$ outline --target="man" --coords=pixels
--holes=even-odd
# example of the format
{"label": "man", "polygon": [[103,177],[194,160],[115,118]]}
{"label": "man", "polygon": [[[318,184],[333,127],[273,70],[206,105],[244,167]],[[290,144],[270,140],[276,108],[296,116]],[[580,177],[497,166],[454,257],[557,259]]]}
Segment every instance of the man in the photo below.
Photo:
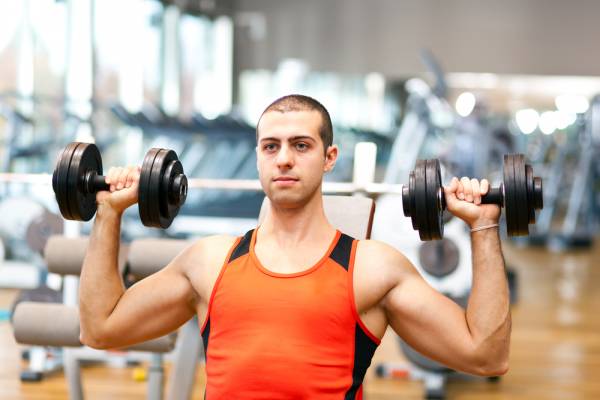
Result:
{"label": "man", "polygon": [[121,347],[167,334],[198,314],[207,357],[207,399],[361,399],[362,381],[374,352],[388,325],[416,350],[456,370],[479,375],[498,376],[507,371],[511,324],[507,284],[497,227],[500,211],[496,205],[481,205],[481,195],[487,193],[489,182],[454,178],[445,191],[448,210],[472,227],[473,287],[466,311],[428,286],[408,260],[395,249],[379,241],[354,240],[331,227],[324,214],[321,189],[323,175],[334,168],[339,149],[333,144],[330,116],[321,104],[307,96],[292,95],[276,100],[264,112],[257,126],[257,166],[262,186],[272,205],[261,226],[242,237],[212,236],[196,241],[162,270],[125,290],[117,266],[121,216],[125,209],[136,202],[139,168],[113,168],[107,175],[110,191],[97,193],[98,210],[82,272],[80,290],[81,342],[96,348]]}

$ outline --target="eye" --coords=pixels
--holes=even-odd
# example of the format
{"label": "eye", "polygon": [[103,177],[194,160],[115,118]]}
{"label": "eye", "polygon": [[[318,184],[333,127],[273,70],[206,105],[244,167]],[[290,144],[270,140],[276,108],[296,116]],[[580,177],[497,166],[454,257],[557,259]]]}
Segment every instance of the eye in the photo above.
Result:
{"label": "eye", "polygon": [[266,152],[271,152],[276,150],[277,146],[275,143],[268,143],[263,146],[263,150],[268,151]]}
{"label": "eye", "polygon": [[295,145],[295,147],[300,151],[305,151],[309,148],[308,144],[303,142],[300,142]]}

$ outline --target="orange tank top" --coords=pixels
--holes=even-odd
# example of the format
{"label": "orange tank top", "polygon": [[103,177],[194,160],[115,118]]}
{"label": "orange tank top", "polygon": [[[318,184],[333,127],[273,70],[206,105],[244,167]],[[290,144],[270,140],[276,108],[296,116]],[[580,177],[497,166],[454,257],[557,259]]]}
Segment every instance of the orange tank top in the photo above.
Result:
{"label": "orange tank top", "polygon": [[334,399],[339,400],[362,399],[362,381],[380,340],[369,331],[360,320],[355,305],[352,278],[355,252],[358,241],[338,231],[324,256],[311,268],[295,274],[278,274],[263,267],[254,252],[257,230],[252,230],[236,241],[229,253],[214,286],[209,302],[207,317],[200,328],[205,348],[207,381],[205,395],[207,400],[226,399]]}

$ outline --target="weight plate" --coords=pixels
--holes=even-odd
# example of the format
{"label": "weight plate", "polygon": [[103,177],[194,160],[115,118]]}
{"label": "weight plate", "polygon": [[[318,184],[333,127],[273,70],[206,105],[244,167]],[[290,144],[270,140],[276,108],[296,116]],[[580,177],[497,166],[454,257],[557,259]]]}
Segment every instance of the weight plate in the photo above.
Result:
{"label": "weight plate", "polygon": [[77,202],[78,198],[77,194],[79,177],[78,175],[79,165],[82,153],[82,143],[77,143],[76,147],[73,150],[71,161],[67,173],[67,199],[73,220],[82,220],[82,214],[79,209]]}
{"label": "weight plate", "polygon": [[155,158],[151,170],[149,184],[149,198],[147,203],[149,212],[153,227],[161,227],[161,210],[160,212],[161,205],[160,186],[162,173],[163,173],[165,164],[164,160],[167,152],[165,149],[160,149]]}
{"label": "weight plate", "polygon": [[59,207],[62,216],[66,219],[74,219],[69,206],[68,195],[68,177],[69,167],[74,151],[78,145],[77,141],[67,145],[58,158],[55,169],[53,173],[53,189],[55,193],[55,197]]}
{"label": "weight plate", "polygon": [[174,199],[173,186],[173,181],[175,176],[183,173],[183,169],[177,157],[176,153],[172,150],[164,150],[163,164],[161,167],[161,172],[159,186],[160,214],[160,224],[162,228],[168,228],[177,214],[180,206],[174,202],[170,201],[170,199]]}
{"label": "weight plate", "polygon": [[70,204],[72,212],[77,215],[79,220],[86,221],[90,220],[97,211],[96,190],[89,191],[85,186],[85,178],[89,171],[94,171],[98,176],[103,174],[101,155],[96,145],[89,143],[80,143],[74,152],[70,167],[69,180],[69,197],[71,200]]}
{"label": "weight plate", "polygon": [[426,160],[417,160],[414,172],[415,180],[415,215],[420,238],[422,240],[431,240],[431,231],[428,224],[427,194],[426,165]]}
{"label": "weight plate", "polygon": [[444,238],[441,240],[423,243],[419,248],[419,261],[422,268],[429,274],[436,277],[441,278],[450,274],[455,271],[459,263],[459,250],[457,245],[450,239]]}
{"label": "weight plate", "polygon": [[411,202],[410,196],[411,194],[410,187],[410,183],[412,172],[409,175],[409,180],[407,185],[403,185],[402,190],[402,203],[403,213],[405,217],[409,217],[411,216],[411,212],[410,208]]}
{"label": "weight plate", "polygon": [[503,179],[505,208],[505,212],[507,229],[507,234],[512,237],[518,229],[516,219],[517,219],[515,203],[515,192],[514,169],[514,162],[513,155],[504,155],[503,172]]}
{"label": "weight plate", "polygon": [[138,194],[138,208],[141,221],[146,226],[153,226],[149,211],[149,204],[148,204],[150,196],[149,190],[149,186],[152,169],[152,165],[154,164],[154,160],[160,149],[156,148],[152,148],[147,152],[142,164],[139,183]]}
{"label": "weight plate", "polygon": [[514,156],[514,164],[515,184],[516,188],[515,195],[518,217],[518,229],[517,236],[527,235],[528,231],[529,213],[528,208],[529,208],[527,195],[526,174],[524,157],[521,153]]}
{"label": "weight plate", "polygon": [[176,177],[183,175],[183,168],[174,151],[169,150],[165,158],[166,166],[161,182],[160,196],[161,202],[161,212],[162,220],[161,224],[165,228],[169,226],[178,213],[181,206],[185,201],[187,190],[187,181],[184,176],[176,188]]}
{"label": "weight plate", "polygon": [[526,163],[525,167],[526,175],[527,200],[528,222],[531,224],[535,223],[535,201],[534,196],[535,196],[534,192],[533,173],[532,167]]}
{"label": "weight plate", "polygon": [[443,235],[443,226],[442,215],[443,211],[441,207],[439,196],[441,192],[441,175],[439,161],[435,159],[430,160],[426,160],[426,188],[427,218],[430,234],[430,238],[434,240],[441,239]]}
{"label": "weight plate", "polygon": [[408,209],[404,211],[406,215],[411,217],[411,223],[414,230],[418,230],[418,226],[416,214],[415,197],[415,174],[412,170],[409,175],[409,181],[408,198],[409,202]]}

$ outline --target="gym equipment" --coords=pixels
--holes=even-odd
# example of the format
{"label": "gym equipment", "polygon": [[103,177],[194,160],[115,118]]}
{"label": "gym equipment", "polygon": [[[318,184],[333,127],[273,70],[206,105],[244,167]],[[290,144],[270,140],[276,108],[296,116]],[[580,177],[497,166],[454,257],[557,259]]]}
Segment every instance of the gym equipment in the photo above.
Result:
{"label": "gym equipment", "polygon": [[571,248],[588,248],[592,246],[597,228],[596,221],[598,215],[594,211],[597,193],[594,189],[598,187],[598,154],[600,150],[600,95],[596,95],[590,102],[590,107],[584,117],[584,121],[579,137],[580,151],[578,155],[574,178],[571,185],[566,212],[560,231],[549,239],[548,247],[556,252]]}
{"label": "gym equipment", "polygon": [[[105,181],[100,154],[96,145],[88,143],[72,142],[63,150],[58,159],[52,177],[52,185],[60,211],[65,219],[84,221],[90,220],[97,210],[96,199],[96,192],[109,189],[109,185]],[[181,207],[184,203],[187,195],[187,179],[183,172],[183,168],[173,150],[154,148],[149,150],[144,159],[140,175],[138,196],[139,214],[143,224],[151,227],[168,228]]]}
{"label": "gym equipment", "polygon": [[[535,211],[543,208],[542,185],[541,178],[533,176],[533,171],[530,165],[526,164],[522,153],[513,155],[505,155],[503,171],[504,181],[496,188],[490,188],[489,192],[481,197],[482,204],[496,204],[506,209],[506,215],[507,235],[512,236],[528,235],[528,224],[535,223]],[[443,226],[442,215],[446,205],[441,179],[440,165],[438,159],[418,160],[414,171],[409,174],[409,184],[402,189],[402,196],[404,215],[411,218],[413,229],[418,230],[421,240],[441,239],[443,235]]]}
{"label": "gym equipment", "polygon": [[442,238],[441,240],[432,242],[424,242],[419,248],[419,258],[420,264],[425,271],[431,275],[440,278],[448,275],[454,272],[458,266],[460,258],[460,253],[458,247],[453,240],[446,238]]}
{"label": "gym equipment", "polygon": [[63,231],[63,220],[56,214],[49,211],[44,204],[30,196],[21,195],[8,197],[0,201],[0,237],[7,241],[8,246],[11,250],[11,257],[15,259],[21,259],[26,260],[31,259],[31,249],[40,254],[49,236],[56,234],[61,234]]}
{"label": "gym equipment", "polygon": [[[14,337],[18,343],[34,346],[30,349],[30,362],[28,368],[21,375],[21,380],[40,380],[49,372],[63,368],[69,389],[69,398],[75,400],[83,399],[80,368],[82,360],[108,361],[122,356],[82,347],[80,342],[79,313],[75,299],[68,291],[77,291],[78,279],[72,275],[79,275],[88,243],[87,237],[69,238],[61,236],[53,236],[48,241],[44,254],[49,271],[61,275],[64,280],[62,302],[45,302],[48,295],[39,292],[35,297],[29,296],[15,305],[12,320]],[[150,369],[148,384],[148,399],[161,398],[163,381],[162,354],[172,351],[175,347],[176,335],[172,333],[159,338],[134,345],[126,349],[153,354],[129,353],[126,358],[139,360],[150,359]],[[122,243],[119,250],[118,265],[119,271],[124,271],[127,265],[135,275],[141,275],[137,272],[137,264],[128,258],[129,245]],[[162,266],[163,258],[155,258],[154,261]],[[52,351],[52,356],[48,358],[48,345]],[[184,247],[181,245],[177,248],[178,252]],[[54,347],[61,347],[57,351]]]}

